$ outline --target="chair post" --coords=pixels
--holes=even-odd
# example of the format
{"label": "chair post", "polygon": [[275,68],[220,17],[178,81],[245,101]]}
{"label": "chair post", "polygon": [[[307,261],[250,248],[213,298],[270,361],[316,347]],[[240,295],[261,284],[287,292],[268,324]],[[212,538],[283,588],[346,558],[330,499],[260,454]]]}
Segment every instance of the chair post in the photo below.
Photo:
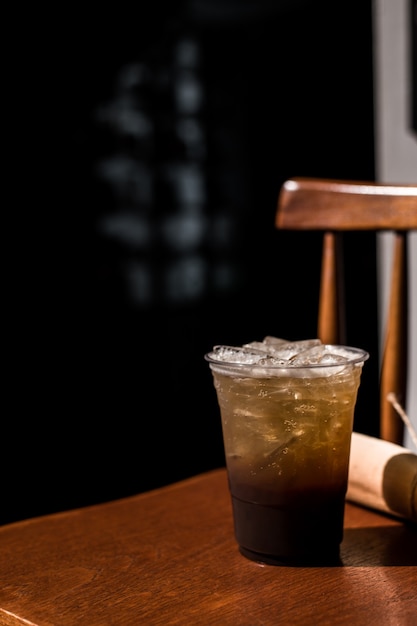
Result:
{"label": "chair post", "polygon": [[381,418],[381,438],[401,445],[403,444],[404,424],[394,407],[387,398],[389,393],[394,393],[399,404],[404,406],[406,395],[407,351],[408,325],[408,313],[407,309],[408,293],[407,237],[405,232],[399,231],[394,233],[394,251],[389,304],[387,314],[387,323],[384,348],[381,369],[380,394]]}
{"label": "chair post", "polygon": [[324,232],[323,241],[322,261],[319,304],[318,321],[318,336],[324,344],[336,344],[345,342],[345,323],[342,311],[344,310],[343,304],[344,292],[341,241],[340,233],[329,232]]}

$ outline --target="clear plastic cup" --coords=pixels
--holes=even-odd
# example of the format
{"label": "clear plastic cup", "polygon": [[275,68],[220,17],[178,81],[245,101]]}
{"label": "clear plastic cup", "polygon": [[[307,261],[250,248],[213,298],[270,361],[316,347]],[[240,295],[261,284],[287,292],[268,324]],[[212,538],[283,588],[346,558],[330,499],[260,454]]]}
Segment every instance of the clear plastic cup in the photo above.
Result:
{"label": "clear plastic cup", "polygon": [[319,340],[289,342],[268,336],[263,342],[252,342],[242,347],[216,346],[205,357],[211,369],[220,410],[228,478],[233,508],[235,535],[241,553],[252,560],[274,564],[332,564],[338,562],[343,532],[344,506],[347,487],[350,447],[354,413],[363,364],[370,357],[366,351],[354,347],[322,345]]}

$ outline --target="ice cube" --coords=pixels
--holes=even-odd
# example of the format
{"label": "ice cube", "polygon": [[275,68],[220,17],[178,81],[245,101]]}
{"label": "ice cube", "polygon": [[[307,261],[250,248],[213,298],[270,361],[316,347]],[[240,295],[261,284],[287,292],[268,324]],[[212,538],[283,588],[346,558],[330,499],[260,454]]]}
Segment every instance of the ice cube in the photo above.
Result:
{"label": "ice cube", "polygon": [[251,348],[219,345],[213,347],[210,357],[215,360],[229,363],[242,364],[252,364],[257,363],[262,356],[264,356],[264,352],[255,350]]}
{"label": "ice cube", "polygon": [[271,336],[265,336],[262,343],[269,346],[273,346],[274,347],[284,343],[288,343],[288,340]]}
{"label": "ice cube", "polygon": [[267,352],[268,350],[268,346],[263,342],[257,341],[253,341],[242,345],[245,348],[259,350],[263,352]]}
{"label": "ice cube", "polygon": [[368,357],[367,353],[347,347],[324,344],[318,339],[312,339],[296,341],[289,341],[269,336],[261,342],[254,341],[242,346],[231,346],[217,345],[206,356],[213,370],[231,375],[262,377],[278,376],[313,377],[335,375],[343,371],[346,363],[357,363],[361,366]]}
{"label": "ice cube", "polygon": [[312,339],[308,340],[305,340],[289,342],[284,342],[277,344],[271,344],[268,353],[277,358],[281,359],[285,361],[290,361],[296,356],[308,349],[321,345],[321,341],[318,339]]}

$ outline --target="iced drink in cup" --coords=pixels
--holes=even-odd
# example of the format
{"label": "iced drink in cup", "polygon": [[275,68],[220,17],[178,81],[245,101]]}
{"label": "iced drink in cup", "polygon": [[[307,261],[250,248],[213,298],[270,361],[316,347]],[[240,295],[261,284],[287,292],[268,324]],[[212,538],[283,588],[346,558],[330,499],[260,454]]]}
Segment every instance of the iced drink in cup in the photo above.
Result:
{"label": "iced drink in cup", "polygon": [[233,508],[235,536],[242,554],[253,560],[274,564],[337,564],[343,533],[344,509],[354,411],[363,365],[370,355],[362,349],[344,346],[324,345],[318,339],[290,342],[274,337],[266,337],[262,342],[255,341],[240,347],[216,346],[205,357],[211,369],[220,409],[228,478]]}

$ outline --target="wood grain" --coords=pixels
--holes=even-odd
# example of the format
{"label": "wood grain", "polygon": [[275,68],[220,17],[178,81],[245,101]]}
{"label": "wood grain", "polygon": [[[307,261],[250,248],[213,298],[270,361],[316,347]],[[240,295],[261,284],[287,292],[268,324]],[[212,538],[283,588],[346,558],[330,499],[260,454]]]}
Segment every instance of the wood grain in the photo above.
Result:
{"label": "wood grain", "polygon": [[281,229],[337,231],[360,230],[406,230],[417,229],[417,185],[387,185],[373,182],[351,181],[295,177],[284,183],[280,191],[276,216],[276,227]]}
{"label": "wood grain", "polygon": [[0,528],[0,622],[2,626],[32,625],[41,626],[126,626],[167,624],[272,626],[283,624],[397,624],[415,626],[417,611],[417,528],[388,516],[346,503],[345,534],[341,549],[342,565],[337,567],[280,567],[257,564],[241,556],[235,543],[226,472],[221,468],[166,487],[118,501],[20,522]]}

